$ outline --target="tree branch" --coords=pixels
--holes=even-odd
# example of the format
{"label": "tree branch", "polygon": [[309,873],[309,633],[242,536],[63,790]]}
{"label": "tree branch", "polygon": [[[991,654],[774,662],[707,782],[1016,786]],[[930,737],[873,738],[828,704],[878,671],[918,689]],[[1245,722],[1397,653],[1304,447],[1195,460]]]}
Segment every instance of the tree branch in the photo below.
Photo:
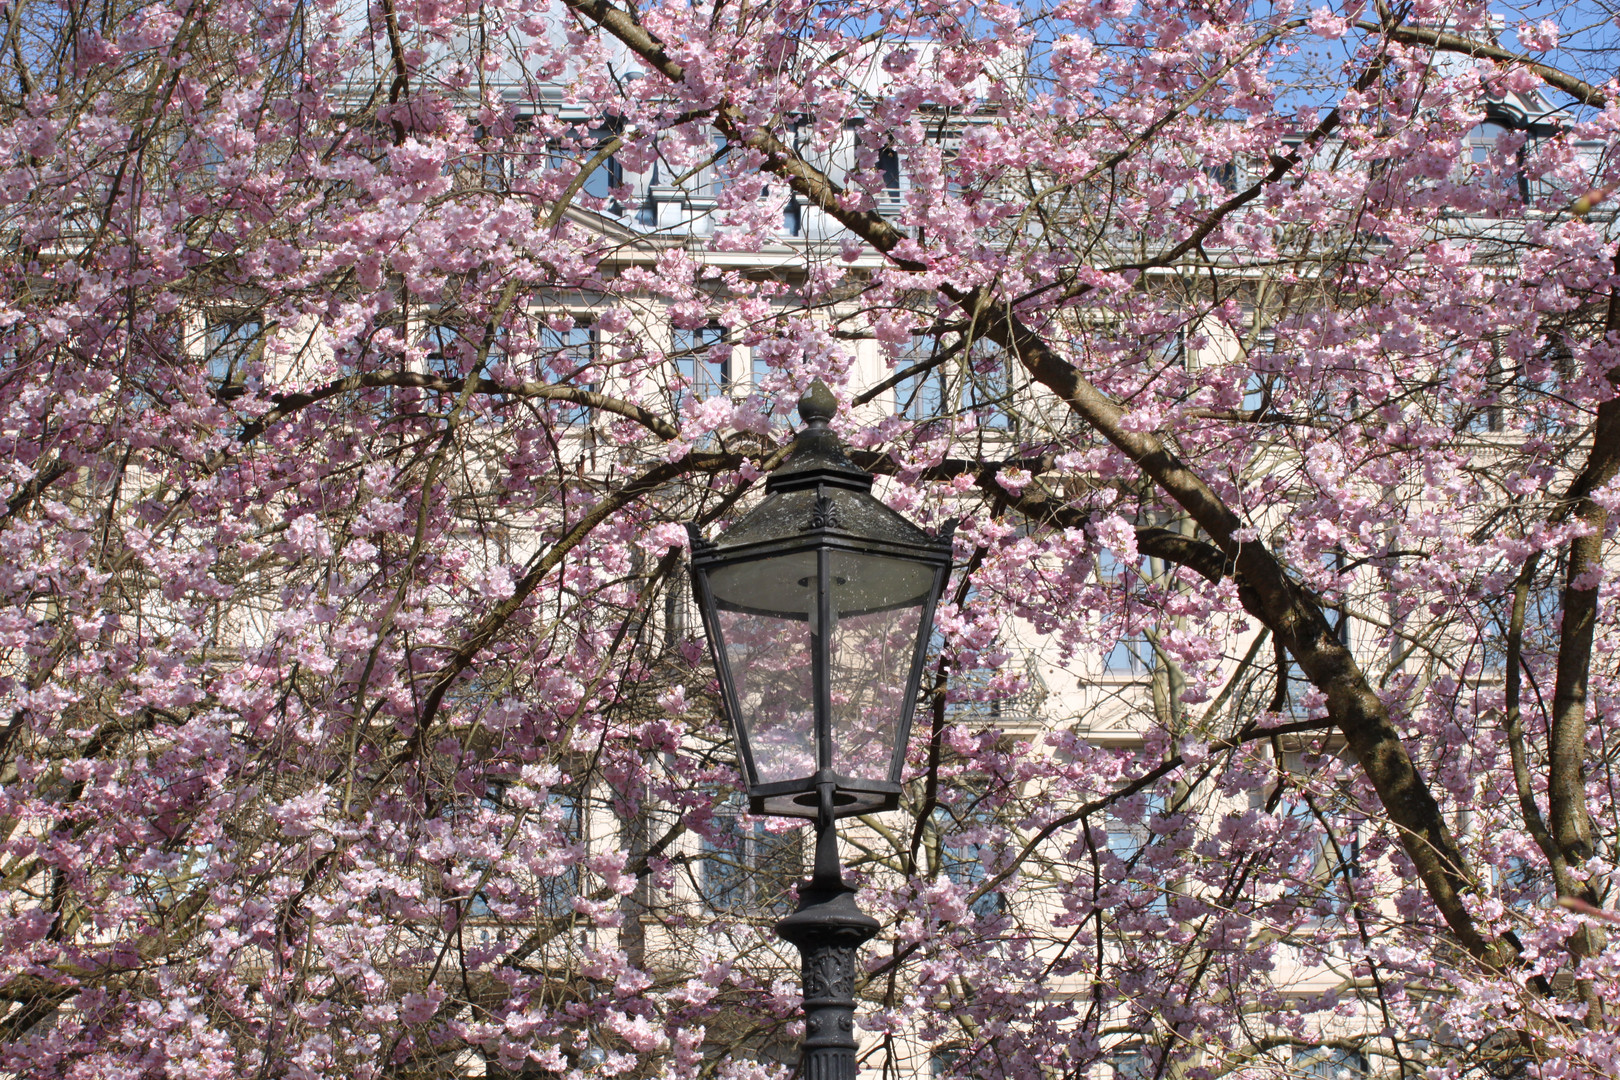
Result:
{"label": "tree branch", "polygon": [[1568,94],[1584,104],[1599,108],[1605,107],[1608,99],[1606,94],[1593,85],[1523,54],[1512,52],[1494,44],[1469,38],[1450,32],[1420,27],[1402,26],[1388,27],[1364,21],[1355,23],[1357,29],[1386,36],[1402,43],[1427,45],[1441,51],[1460,53],[1506,63],[1519,64],[1531,70],[1549,85]]}

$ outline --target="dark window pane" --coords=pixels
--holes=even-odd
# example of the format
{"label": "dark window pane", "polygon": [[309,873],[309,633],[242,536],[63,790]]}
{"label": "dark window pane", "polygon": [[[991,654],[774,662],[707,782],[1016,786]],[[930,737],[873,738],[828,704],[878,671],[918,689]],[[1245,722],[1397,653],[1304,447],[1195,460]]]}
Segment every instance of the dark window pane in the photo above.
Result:
{"label": "dark window pane", "polygon": [[[566,329],[555,329],[550,326],[542,326],[540,335],[541,347],[549,357],[550,369],[558,380],[582,389],[593,390],[596,386],[595,369],[598,356],[599,340],[594,327],[588,323],[575,323]],[[587,406],[560,401],[558,405],[559,418],[566,423],[579,425],[590,421],[592,410]]]}
{"label": "dark window pane", "polygon": [[[546,915],[563,916],[573,912],[573,899],[580,895],[581,878],[578,862],[572,862],[560,875],[538,878],[539,907]],[[583,837],[581,808],[578,798],[570,793],[555,793],[548,794],[547,803],[560,814],[560,830],[568,842],[578,844]]]}
{"label": "dark window pane", "polygon": [[716,912],[786,911],[791,903],[790,890],[802,874],[801,831],[770,832],[763,820],[746,823],[739,813],[728,811],[716,815],[712,835],[702,839],[698,886],[705,905]]}
{"label": "dark window pane", "polygon": [[898,153],[890,148],[879,152],[878,169],[883,181],[883,198],[894,202],[899,199],[901,190],[901,167]]}
{"label": "dark window pane", "polygon": [[675,392],[675,405],[678,410],[688,397],[699,401],[722,394],[731,382],[730,346],[726,343],[725,330],[717,325],[694,330],[674,329],[672,356],[677,374],[683,384]]}
{"label": "dark window pane", "polygon": [[206,329],[205,344],[207,370],[210,382],[219,388],[241,381],[243,369],[258,349],[258,344],[263,332],[262,322],[255,314],[236,319],[211,322]]}
{"label": "dark window pane", "polygon": [[1155,654],[1151,644],[1143,635],[1131,635],[1118,641],[1105,657],[1105,670],[1111,674],[1128,674],[1137,676],[1144,675],[1155,667]]}
{"label": "dark window pane", "polygon": [[445,326],[431,326],[423,336],[423,345],[426,350],[425,363],[428,373],[451,379],[460,378],[463,373],[463,364],[469,362],[476,354],[468,342],[462,339],[453,328]]}
{"label": "dark window pane", "polygon": [[[945,367],[944,363],[905,379],[895,387],[897,414],[913,420],[929,420],[942,416],[946,409]],[[936,350],[944,348],[932,336],[914,335],[896,359],[896,365],[901,371],[927,361],[937,355]]]}
{"label": "dark window pane", "polygon": [[[985,845],[970,834],[986,827],[990,821],[988,811],[978,798],[964,798],[963,803],[952,807],[940,806],[934,812],[934,824],[940,839],[940,869],[948,879],[970,893],[986,880]],[[991,891],[977,898],[969,908],[976,916],[987,917],[1000,913],[1005,908],[1005,898],[1000,891]]]}

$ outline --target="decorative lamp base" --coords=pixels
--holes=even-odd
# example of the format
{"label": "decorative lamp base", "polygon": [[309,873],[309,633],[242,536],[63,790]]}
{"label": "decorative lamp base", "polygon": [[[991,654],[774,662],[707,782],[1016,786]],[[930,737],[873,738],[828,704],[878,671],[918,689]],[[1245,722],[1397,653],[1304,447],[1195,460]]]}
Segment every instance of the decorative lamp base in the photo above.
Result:
{"label": "decorative lamp base", "polygon": [[855,904],[854,890],[840,883],[834,886],[809,885],[801,894],[799,908],[776,924],[776,934],[798,947],[802,958],[803,1007],[805,1023],[800,1076],[803,1080],[857,1080],[854,1016],[855,959],[859,946],[876,934],[880,925]]}

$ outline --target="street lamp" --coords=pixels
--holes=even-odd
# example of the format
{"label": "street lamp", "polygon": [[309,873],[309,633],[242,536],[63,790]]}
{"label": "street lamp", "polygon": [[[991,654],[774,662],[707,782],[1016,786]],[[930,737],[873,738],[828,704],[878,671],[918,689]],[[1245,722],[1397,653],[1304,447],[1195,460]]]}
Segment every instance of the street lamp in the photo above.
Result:
{"label": "street lamp", "polygon": [[854,995],[855,950],[878,930],[877,922],[859,909],[842,878],[834,822],[838,818],[897,808],[910,726],[936,603],[951,568],[951,526],[934,538],[870,495],[873,477],[850,461],[828,423],[837,409],[831,390],[817,380],[798,402],[804,424],[785,462],[767,478],[765,500],[711,544],[692,527],[691,574],[754,813],[814,819],[818,839],[812,880],[801,886],[799,907],[775,928],[802,953],[805,1024],[803,1080],[855,1080]]}

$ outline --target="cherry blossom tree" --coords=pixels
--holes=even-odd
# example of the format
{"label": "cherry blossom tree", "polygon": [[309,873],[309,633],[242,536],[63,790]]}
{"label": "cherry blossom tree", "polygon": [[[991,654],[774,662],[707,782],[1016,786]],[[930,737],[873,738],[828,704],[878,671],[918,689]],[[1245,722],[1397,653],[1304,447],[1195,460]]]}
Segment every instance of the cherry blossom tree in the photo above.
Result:
{"label": "cherry blossom tree", "polygon": [[[1620,251],[1610,210],[1620,109],[1601,13],[1577,7],[1503,27],[1487,6],[1140,3],[525,3],[8,0],[1,49],[1,487],[0,1070],[27,1076],[777,1076],[797,1003],[789,958],[768,930],[793,873],[761,866],[795,835],[726,812],[737,782],[702,643],[684,614],[681,523],[730,521],[782,456],[796,392],[820,376],[843,395],[842,431],[891,504],[925,524],[964,519],[914,740],[910,803],[849,836],[845,854],[883,926],[862,984],[867,1069],[1009,1076],[1269,1077],[1354,1067],[1397,1076],[1604,1077],[1620,1072],[1615,874],[1613,522],[1620,462]],[[1002,730],[1043,667],[1091,680],[1044,705],[1039,735]],[[1102,702],[1093,675],[1122,647],[1141,663],[1139,690]],[[703,385],[706,362],[736,345],[753,358],[752,390]],[[631,203],[652,182],[685,192],[674,223]],[[784,213],[810,215],[821,231],[772,256]],[[1094,716],[1125,713],[1130,739],[1094,738]],[[856,356],[877,349],[886,377],[862,381]]]}

